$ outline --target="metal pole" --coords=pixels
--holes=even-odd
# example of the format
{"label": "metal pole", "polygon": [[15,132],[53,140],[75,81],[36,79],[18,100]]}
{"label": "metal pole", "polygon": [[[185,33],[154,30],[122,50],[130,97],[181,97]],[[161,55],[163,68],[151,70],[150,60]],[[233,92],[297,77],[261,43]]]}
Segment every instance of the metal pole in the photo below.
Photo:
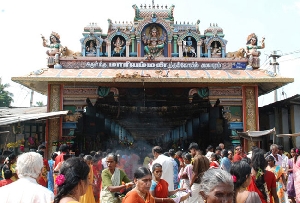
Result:
{"label": "metal pole", "polygon": [[[280,64],[277,62],[277,58],[281,57],[281,55],[279,55],[278,56],[277,51],[273,51],[270,55],[270,56],[268,57],[273,59],[271,63],[270,61],[270,65],[273,65],[273,70],[276,75],[277,72],[277,66]],[[274,102],[278,101],[277,93],[277,89],[275,89],[274,92]]]}
{"label": "metal pole", "polygon": [[30,107],[33,107],[33,100],[34,90],[31,90],[30,103]]}

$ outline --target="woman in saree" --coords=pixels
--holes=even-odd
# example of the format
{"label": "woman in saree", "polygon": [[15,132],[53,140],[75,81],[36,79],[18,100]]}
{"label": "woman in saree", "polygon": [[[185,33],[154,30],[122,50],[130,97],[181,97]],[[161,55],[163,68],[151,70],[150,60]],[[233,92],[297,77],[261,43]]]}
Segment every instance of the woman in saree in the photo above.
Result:
{"label": "woman in saree", "polygon": [[92,156],[90,155],[85,155],[84,157],[84,161],[86,162],[90,169],[89,171],[88,178],[88,183],[86,193],[80,197],[80,203],[95,203],[95,200],[93,192],[93,183],[94,185],[93,179],[94,177],[92,165]]}
{"label": "woman in saree", "polygon": [[53,152],[51,156],[51,159],[49,160],[48,161],[49,166],[50,170],[48,174],[48,189],[52,191],[53,193],[54,191],[54,176],[53,178],[54,165],[56,156],[57,156],[59,155],[55,152]]}
{"label": "woman in saree", "polygon": [[273,172],[276,178],[276,189],[278,198],[280,203],[287,203],[286,192],[285,194],[286,190],[285,184],[286,186],[286,181],[283,168],[279,165],[275,165],[275,160],[273,156],[268,156],[267,159],[268,165],[266,168],[266,170]]}
{"label": "woman in saree", "polygon": [[[116,154],[112,153],[108,154],[106,159],[107,167],[107,168],[103,170],[101,175],[102,181],[102,189],[100,193],[100,202],[103,203],[115,203],[119,202],[119,198],[114,196],[116,192],[122,192],[129,188],[131,188],[134,184],[127,176],[124,171],[116,167],[118,162],[118,158]],[[122,182],[126,183],[123,186]]]}
{"label": "woman in saree", "polygon": [[288,176],[287,187],[287,191],[288,197],[292,203],[295,203],[295,198],[296,196],[294,184],[294,176],[293,172],[294,158],[296,153],[296,149],[294,148],[293,147],[290,151],[291,157],[288,161]]}
{"label": "woman in saree", "polygon": [[296,202],[299,203],[300,203],[300,156],[299,156],[300,154],[299,149],[296,149],[295,151],[296,153],[294,159],[293,169],[294,177],[294,185],[296,193]]}
{"label": "woman in saree", "polygon": [[134,189],[127,193],[125,197],[122,202],[123,203],[133,203],[131,202],[138,203],[155,203],[155,201],[153,197],[149,192],[149,191],[151,184],[152,179],[152,175],[150,171],[147,167],[140,167],[135,171],[134,176],[134,182],[136,186]]}
{"label": "woman in saree", "polygon": [[161,178],[162,176],[162,165],[158,163],[154,163],[152,167],[152,171],[154,176],[152,180],[150,191],[151,195],[154,197],[155,201],[156,202],[175,203],[173,202],[178,203],[184,201],[189,198],[190,194],[190,191],[184,192],[178,192],[181,191],[186,191],[186,189],[182,188],[171,191],[168,190],[168,182]]}
{"label": "woman in saree", "polygon": [[93,157],[92,166],[93,172],[94,178],[93,176],[94,183],[93,188],[93,192],[95,199],[96,203],[99,202],[100,198],[100,194],[101,180],[101,174],[103,167],[102,165],[101,154],[97,154]]}
{"label": "woman in saree", "polygon": [[274,174],[272,172],[265,170],[267,163],[264,156],[264,152],[260,149],[253,150],[253,152],[251,161],[252,167],[252,172],[251,170],[252,175],[250,184],[247,189],[249,190],[247,191],[252,191],[257,192],[260,198],[262,203],[279,203],[279,202],[276,190],[276,178]]}

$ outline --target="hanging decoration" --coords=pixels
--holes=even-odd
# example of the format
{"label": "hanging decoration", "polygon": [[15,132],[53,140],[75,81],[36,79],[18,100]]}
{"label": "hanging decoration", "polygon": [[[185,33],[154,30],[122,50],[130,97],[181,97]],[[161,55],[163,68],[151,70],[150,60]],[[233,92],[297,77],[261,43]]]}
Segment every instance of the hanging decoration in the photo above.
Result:
{"label": "hanging decoration", "polygon": [[209,90],[206,86],[206,88],[199,88],[198,91],[198,95],[202,98],[208,97],[209,95]]}
{"label": "hanging decoration", "polygon": [[24,144],[25,140],[23,139],[21,140],[17,140],[19,141],[9,143],[6,145],[8,149],[9,148],[15,148],[23,145],[24,147]]}
{"label": "hanging decoration", "polygon": [[109,94],[110,90],[110,88],[108,87],[101,87],[99,86],[97,90],[97,94],[101,97],[105,97]]}

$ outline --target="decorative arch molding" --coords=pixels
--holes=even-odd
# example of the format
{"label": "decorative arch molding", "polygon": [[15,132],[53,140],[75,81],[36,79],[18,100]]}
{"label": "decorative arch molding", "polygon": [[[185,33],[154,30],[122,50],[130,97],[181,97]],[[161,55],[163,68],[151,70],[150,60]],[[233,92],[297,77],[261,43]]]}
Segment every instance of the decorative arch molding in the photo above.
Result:
{"label": "decorative arch molding", "polygon": [[90,35],[86,36],[80,40],[81,42],[81,50],[82,56],[86,56],[86,45],[88,41],[94,40],[96,43],[96,48],[97,52],[96,56],[100,56],[100,51],[102,44],[104,41],[103,39],[95,35]]}
{"label": "decorative arch molding", "polygon": [[111,93],[112,91],[114,95],[114,99],[117,103],[118,102],[119,94],[119,90],[117,88],[111,87],[110,90]]}
{"label": "decorative arch molding", "polygon": [[150,17],[146,18],[142,21],[141,21],[136,29],[135,34],[137,37],[141,37],[140,36],[145,27],[149,25],[149,24],[153,24],[154,23],[158,24],[164,28],[166,30],[168,37],[172,38],[173,34],[173,32],[171,28],[169,23],[167,23],[164,19],[158,18],[154,21],[150,18],[148,18]]}
{"label": "decorative arch molding", "polygon": [[97,90],[97,92],[98,96],[102,97],[106,97],[109,93],[110,92],[112,92],[114,95],[114,99],[117,103],[118,102],[119,92],[117,88],[111,87],[112,88],[107,87],[103,87],[99,86]]}
{"label": "decorative arch molding", "polygon": [[215,37],[211,37],[207,39],[205,43],[208,48],[211,47],[212,43],[216,41],[219,42],[220,42],[221,46],[225,48],[227,43],[227,40],[225,40],[222,38],[218,36],[213,36]]}
{"label": "decorative arch molding", "polygon": [[188,99],[189,97],[189,103],[192,103],[193,98],[194,94],[198,94],[198,88],[193,88],[189,90]]}
{"label": "decorative arch molding", "polygon": [[209,95],[209,89],[206,87],[202,88],[193,88],[189,90],[188,99],[189,97],[189,103],[193,103],[192,102],[194,95],[195,94],[196,94],[202,98],[207,98]]}
{"label": "decorative arch molding", "polygon": [[96,45],[99,46],[101,46],[104,40],[101,38],[97,36],[93,35],[89,35],[89,36],[84,37],[82,41],[82,46],[84,46],[85,48],[86,43],[91,40],[95,40],[96,41]]}
{"label": "decorative arch molding", "polygon": [[198,33],[194,32],[192,32],[186,31],[186,32],[179,36],[178,41],[183,41],[184,39],[185,38],[189,36],[193,37],[196,41],[198,43],[200,40],[201,42],[201,39]]}
{"label": "decorative arch molding", "polygon": [[109,40],[107,41],[111,41],[114,37],[119,35],[123,37],[125,37],[123,38],[127,41],[125,42],[131,41],[131,40],[130,36],[129,36],[123,32],[118,30],[113,31],[110,35],[109,35],[107,39]]}

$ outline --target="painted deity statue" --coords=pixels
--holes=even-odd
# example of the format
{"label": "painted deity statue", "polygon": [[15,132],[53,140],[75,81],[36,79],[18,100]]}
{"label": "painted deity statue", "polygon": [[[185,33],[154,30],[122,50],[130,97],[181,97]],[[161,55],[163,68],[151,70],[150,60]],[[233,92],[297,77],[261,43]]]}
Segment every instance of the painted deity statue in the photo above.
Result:
{"label": "painted deity statue", "polygon": [[156,57],[163,56],[164,47],[164,43],[166,40],[166,34],[162,31],[161,35],[159,29],[155,26],[153,26],[149,28],[148,36],[145,32],[143,35],[142,39],[144,43],[145,46],[144,47],[145,54],[147,54],[147,56],[151,58]]}
{"label": "painted deity statue", "polygon": [[52,32],[49,39],[50,40],[50,44],[47,44],[47,41],[44,36],[42,36],[43,44],[44,47],[51,48],[45,52],[49,56],[48,61],[48,67],[53,67],[54,65],[59,63],[59,58],[61,54],[61,49],[62,51],[63,47],[60,43],[60,36],[57,34],[59,33]]}
{"label": "painted deity statue", "polygon": [[257,40],[257,36],[254,34],[256,33],[253,33],[249,35],[247,39],[246,49],[246,53],[248,60],[248,67],[251,68],[256,69],[260,67],[260,61],[259,57],[261,53],[258,49],[262,49],[265,48],[265,41],[264,43],[265,38],[263,36],[261,43],[261,44],[259,47]]}
{"label": "painted deity statue", "polygon": [[196,57],[197,56],[194,46],[193,48],[193,44],[191,38],[192,37],[188,37],[187,40],[183,40],[182,47],[183,45],[183,53],[187,54],[186,55],[186,57],[188,57],[188,53],[191,54],[192,57]]}
{"label": "painted deity statue", "polygon": [[86,56],[96,56],[96,50],[95,43],[92,39],[89,44],[90,45],[86,47]]}
{"label": "painted deity statue", "polygon": [[122,50],[124,43],[123,39],[122,41],[118,36],[115,42],[113,42],[114,47],[115,45],[114,49],[114,53],[119,54],[120,54],[120,53]]}

